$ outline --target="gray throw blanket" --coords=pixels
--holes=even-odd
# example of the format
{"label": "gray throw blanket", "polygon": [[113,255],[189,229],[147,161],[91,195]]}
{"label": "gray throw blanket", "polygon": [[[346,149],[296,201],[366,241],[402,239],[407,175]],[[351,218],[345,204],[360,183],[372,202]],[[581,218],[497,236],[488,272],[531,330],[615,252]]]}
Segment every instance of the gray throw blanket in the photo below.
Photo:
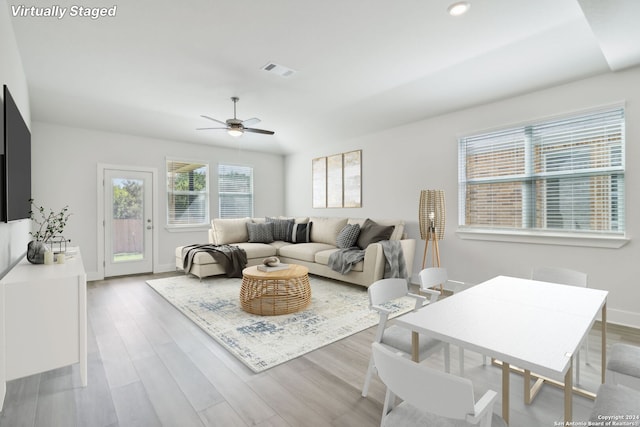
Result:
{"label": "gray throw blanket", "polygon": [[384,254],[386,260],[384,278],[408,278],[408,273],[402,247],[399,240],[385,240],[379,242],[382,246]]}
{"label": "gray throw blanket", "polygon": [[[384,278],[408,278],[408,274],[401,244],[399,240],[385,240],[377,242],[382,245],[385,261],[385,269]],[[365,250],[361,250],[358,246],[349,248],[339,249],[330,255],[328,265],[331,269],[345,275],[350,272],[354,265],[363,260],[365,255]]]}
{"label": "gray throw blanket", "polygon": [[328,265],[331,269],[344,275],[350,272],[354,265],[363,260],[365,255],[365,251],[356,246],[355,247],[339,249],[331,254],[329,258]]}
{"label": "gray throw blanket", "polygon": [[236,246],[226,245],[200,244],[187,245],[182,249],[183,267],[186,275],[190,272],[195,255],[200,252],[206,252],[210,254],[214,260],[218,262],[224,269],[227,277],[233,277],[242,278],[242,270],[246,267],[247,261],[246,251]]}

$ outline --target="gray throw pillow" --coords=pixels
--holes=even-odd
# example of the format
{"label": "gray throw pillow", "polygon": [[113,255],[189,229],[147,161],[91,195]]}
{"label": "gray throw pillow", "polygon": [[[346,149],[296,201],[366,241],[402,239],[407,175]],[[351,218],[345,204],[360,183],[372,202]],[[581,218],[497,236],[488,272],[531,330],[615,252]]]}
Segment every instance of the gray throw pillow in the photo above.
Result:
{"label": "gray throw pillow", "polygon": [[360,232],[360,228],[359,224],[347,224],[338,234],[336,240],[336,246],[339,248],[350,248],[355,246],[359,236]]}
{"label": "gray throw pillow", "polygon": [[394,230],[395,226],[382,226],[367,218],[361,227],[359,236],[357,242],[357,246],[365,250],[369,244],[378,242],[382,240],[389,240]]}
{"label": "gray throw pillow", "polygon": [[247,223],[247,228],[249,236],[249,242],[254,243],[270,243],[274,241],[272,230],[272,225],[269,223]]}
{"label": "gray throw pillow", "polygon": [[283,219],[268,217],[265,218],[266,223],[272,224],[273,239],[279,241],[288,241],[290,238],[294,221],[294,219]]}

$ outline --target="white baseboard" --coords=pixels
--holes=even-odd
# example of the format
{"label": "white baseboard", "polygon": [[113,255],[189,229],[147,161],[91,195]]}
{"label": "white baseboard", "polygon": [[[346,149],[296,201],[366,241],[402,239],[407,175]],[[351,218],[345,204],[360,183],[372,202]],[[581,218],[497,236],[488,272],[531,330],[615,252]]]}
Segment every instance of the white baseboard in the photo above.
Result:
{"label": "white baseboard", "polygon": [[640,313],[608,308],[607,306],[607,322],[624,326],[640,329]]}
{"label": "white baseboard", "polygon": [[[153,273],[160,273],[176,271],[176,267],[175,264],[163,264],[154,266],[154,270]],[[91,272],[87,272],[87,281],[95,281],[104,280],[104,276],[100,273],[96,271]]]}
{"label": "white baseboard", "polygon": [[87,281],[94,281],[103,280],[104,278],[103,274],[98,273],[100,272],[95,271],[93,272],[87,272]]}

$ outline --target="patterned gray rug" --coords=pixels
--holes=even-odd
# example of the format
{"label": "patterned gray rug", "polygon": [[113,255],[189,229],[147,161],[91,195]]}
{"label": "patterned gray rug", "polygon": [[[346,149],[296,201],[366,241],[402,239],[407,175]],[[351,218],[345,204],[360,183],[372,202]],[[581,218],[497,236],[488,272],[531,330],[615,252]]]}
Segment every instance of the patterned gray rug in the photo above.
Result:
{"label": "patterned gray rug", "polygon": [[[260,372],[378,324],[378,314],[369,309],[366,288],[311,276],[312,298],[311,305],[306,309],[297,313],[277,316],[262,316],[246,313],[240,308],[239,297],[241,279],[218,277],[200,280],[187,276],[177,276],[161,279],[150,280],[146,283],[204,330],[231,353],[255,372]],[[413,302],[410,298],[403,298],[387,306],[396,316],[411,310]]]}

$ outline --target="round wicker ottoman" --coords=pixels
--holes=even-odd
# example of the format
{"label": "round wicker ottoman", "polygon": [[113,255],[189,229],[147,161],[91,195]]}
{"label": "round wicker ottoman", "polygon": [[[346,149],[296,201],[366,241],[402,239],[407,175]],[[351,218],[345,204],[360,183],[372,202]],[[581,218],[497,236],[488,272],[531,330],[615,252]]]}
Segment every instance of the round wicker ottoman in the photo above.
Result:
{"label": "round wicker ottoman", "polygon": [[240,292],[240,300],[242,309],[250,313],[260,315],[278,315],[292,313],[303,309],[311,303],[311,290],[308,275],[308,268],[290,263],[289,269],[269,272],[258,271],[257,266],[248,267],[243,270],[243,279]]}

